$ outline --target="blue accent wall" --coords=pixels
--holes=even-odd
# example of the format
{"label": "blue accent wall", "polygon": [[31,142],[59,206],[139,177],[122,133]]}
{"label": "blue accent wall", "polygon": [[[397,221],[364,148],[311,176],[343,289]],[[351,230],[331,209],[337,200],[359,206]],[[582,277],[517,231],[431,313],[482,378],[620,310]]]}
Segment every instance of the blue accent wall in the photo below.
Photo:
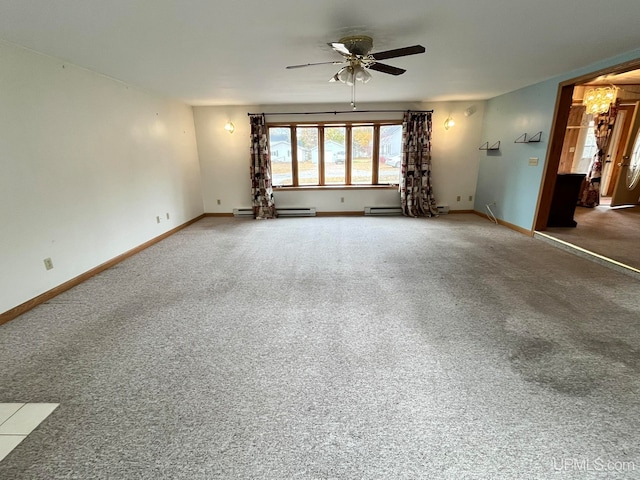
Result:
{"label": "blue accent wall", "polygon": [[[479,151],[479,168],[474,207],[476,211],[487,213],[486,205],[495,202],[490,208],[498,219],[528,230],[533,228],[536,209],[546,158],[559,83],[569,79],[640,58],[640,49],[596,63],[551,79],[489,100],[485,111],[482,142],[488,142],[490,146],[500,140],[500,151]],[[525,133],[529,136],[533,136],[542,130],[541,143],[514,143],[516,139]],[[529,158],[538,158],[538,166],[529,165]]]}

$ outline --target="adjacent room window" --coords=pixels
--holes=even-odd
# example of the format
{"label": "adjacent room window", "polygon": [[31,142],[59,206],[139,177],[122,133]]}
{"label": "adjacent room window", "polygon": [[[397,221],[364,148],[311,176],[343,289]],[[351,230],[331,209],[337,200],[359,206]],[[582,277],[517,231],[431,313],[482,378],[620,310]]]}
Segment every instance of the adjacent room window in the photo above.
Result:
{"label": "adjacent room window", "polygon": [[384,122],[332,123],[310,124],[281,124],[269,126],[269,140],[272,164],[272,181],[274,186],[321,186],[344,185],[397,185],[399,181],[402,141],[402,121]]}

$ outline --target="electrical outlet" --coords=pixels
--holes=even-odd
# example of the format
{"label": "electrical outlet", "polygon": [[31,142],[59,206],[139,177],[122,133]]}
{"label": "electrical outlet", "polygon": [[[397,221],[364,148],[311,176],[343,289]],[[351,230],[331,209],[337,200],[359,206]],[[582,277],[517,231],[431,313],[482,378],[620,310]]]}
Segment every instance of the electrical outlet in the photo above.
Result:
{"label": "electrical outlet", "polygon": [[161,223],[161,218],[160,216],[156,216],[156,220],[158,224]]}
{"label": "electrical outlet", "polygon": [[472,201],[473,200],[473,196],[471,194],[468,198],[469,201]]}
{"label": "electrical outlet", "polygon": [[344,203],[344,197],[341,197],[340,199],[341,203]]}
{"label": "electrical outlet", "polygon": [[170,219],[170,215],[167,211],[166,215],[166,219],[169,220]]}
{"label": "electrical outlet", "polygon": [[457,196],[457,200],[458,202],[461,201],[461,196]]}
{"label": "electrical outlet", "polygon": [[221,205],[221,200],[219,199],[217,199],[217,205]]}
{"label": "electrical outlet", "polygon": [[538,157],[532,157],[530,158],[529,159],[529,163],[528,161],[529,166],[537,166],[538,164]]}
{"label": "electrical outlet", "polygon": [[51,258],[46,258],[45,260],[44,258],[44,263],[46,270],[50,270],[53,269],[53,265],[52,260]]}

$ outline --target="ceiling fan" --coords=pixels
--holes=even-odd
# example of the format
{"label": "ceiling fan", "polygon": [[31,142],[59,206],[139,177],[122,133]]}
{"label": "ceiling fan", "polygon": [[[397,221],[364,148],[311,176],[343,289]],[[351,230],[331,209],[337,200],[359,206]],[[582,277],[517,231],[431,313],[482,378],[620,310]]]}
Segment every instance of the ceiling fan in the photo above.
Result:
{"label": "ceiling fan", "polygon": [[337,42],[328,43],[334,50],[344,57],[342,61],[331,61],[287,66],[286,69],[292,69],[325,64],[344,65],[329,81],[332,82],[339,81],[352,87],[352,99],[351,104],[355,111],[355,84],[357,80],[366,83],[372,78],[368,70],[372,70],[396,76],[405,73],[404,69],[381,63],[378,61],[399,57],[423,53],[427,50],[422,45],[416,45],[390,50],[374,53],[370,53],[373,47],[373,39],[365,35],[344,36]]}

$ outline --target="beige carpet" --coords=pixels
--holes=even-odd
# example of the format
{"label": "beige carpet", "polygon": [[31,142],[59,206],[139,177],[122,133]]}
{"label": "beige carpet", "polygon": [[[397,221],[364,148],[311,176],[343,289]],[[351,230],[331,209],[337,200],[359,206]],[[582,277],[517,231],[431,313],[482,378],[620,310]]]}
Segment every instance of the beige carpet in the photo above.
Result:
{"label": "beige carpet", "polygon": [[640,472],[640,283],[620,273],[473,215],[447,215],[431,219],[356,217],[320,217],[264,221],[206,218],[0,327],[0,403],[52,402],[61,405],[0,462],[0,478],[9,480],[98,479],[275,479],[386,479],[491,480],[639,478]]}

